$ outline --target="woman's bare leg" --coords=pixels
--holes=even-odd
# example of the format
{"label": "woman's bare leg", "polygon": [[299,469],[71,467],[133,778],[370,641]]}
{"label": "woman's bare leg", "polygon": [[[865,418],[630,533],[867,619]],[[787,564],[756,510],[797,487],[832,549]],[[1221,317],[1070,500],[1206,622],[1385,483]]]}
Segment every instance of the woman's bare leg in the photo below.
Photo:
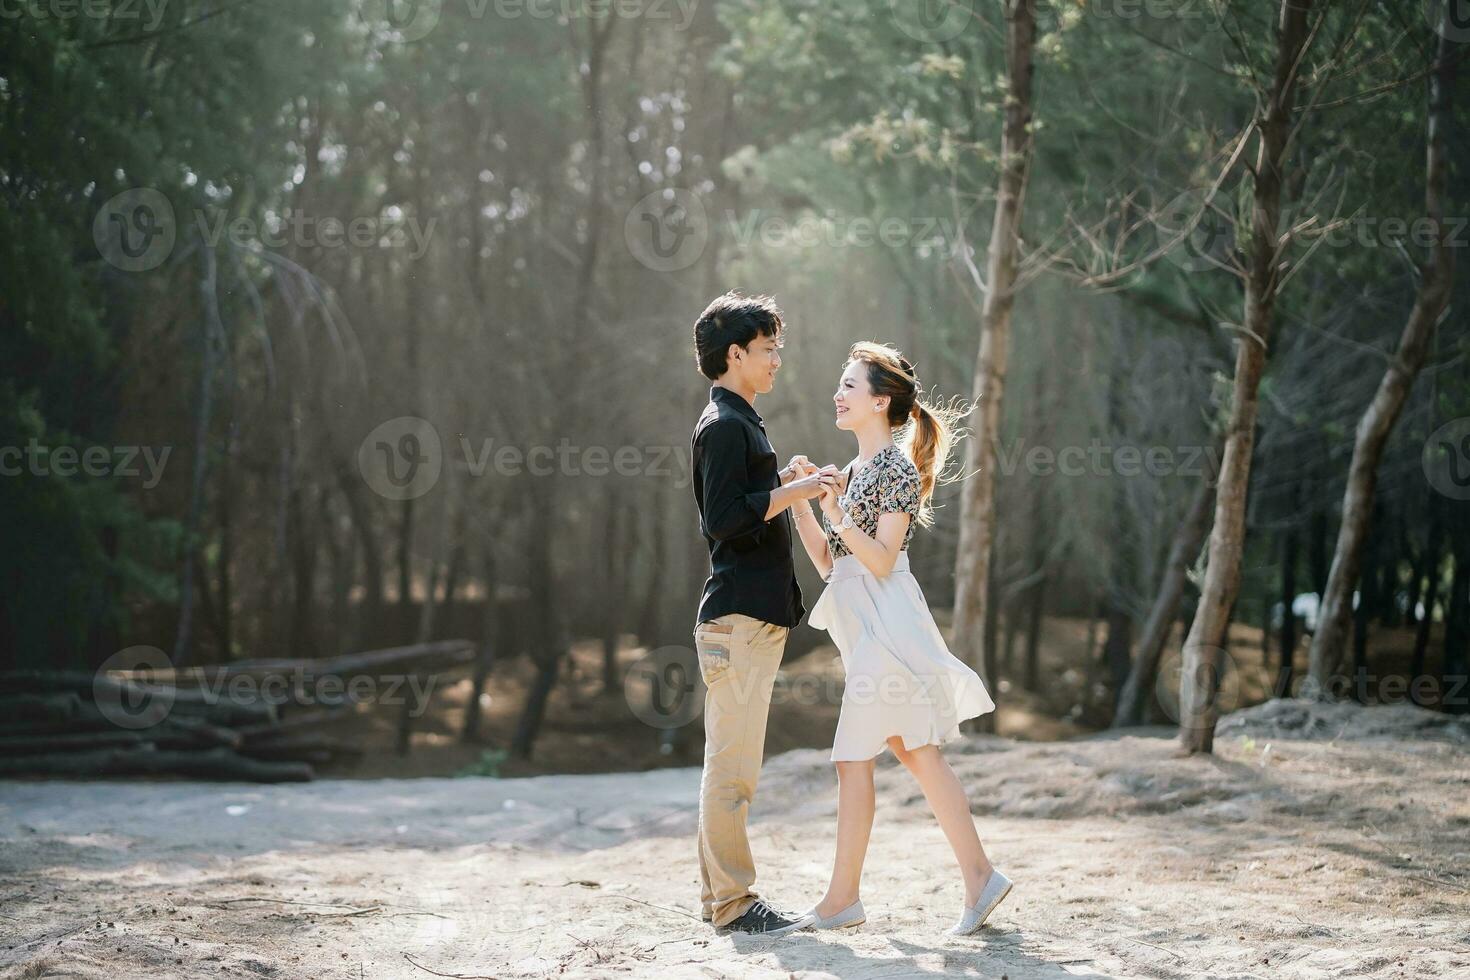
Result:
{"label": "woman's bare leg", "polygon": [[936,745],[930,744],[906,751],[901,737],[895,736],[888,740],[889,747],[917,780],[955,855],[964,879],[966,907],[974,906],[993,868],[980,841],[963,787]]}
{"label": "woman's bare leg", "polygon": [[835,859],[831,880],[826,894],[816,908],[819,915],[829,917],[842,911],[858,900],[861,872],[869,842],[875,807],[874,772],[875,760],[858,762],[836,762],[839,781],[839,807]]}

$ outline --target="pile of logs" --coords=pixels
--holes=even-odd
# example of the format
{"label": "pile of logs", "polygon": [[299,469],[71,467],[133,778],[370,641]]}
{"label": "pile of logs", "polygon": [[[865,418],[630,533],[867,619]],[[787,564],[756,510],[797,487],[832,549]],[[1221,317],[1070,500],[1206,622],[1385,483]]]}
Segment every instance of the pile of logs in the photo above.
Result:
{"label": "pile of logs", "polygon": [[[406,747],[412,719],[407,676],[423,679],[475,660],[475,646],[467,641],[443,641],[315,660],[244,660],[216,667],[145,672],[22,671],[0,672],[0,776],[39,775],[78,777],[149,774],[270,782],[311,780],[315,766],[361,755],[362,747],[322,731],[357,709],[348,696],[367,677],[376,693],[396,687],[395,700],[404,699],[399,720],[399,744]],[[342,703],[323,707],[313,691],[329,678]]]}

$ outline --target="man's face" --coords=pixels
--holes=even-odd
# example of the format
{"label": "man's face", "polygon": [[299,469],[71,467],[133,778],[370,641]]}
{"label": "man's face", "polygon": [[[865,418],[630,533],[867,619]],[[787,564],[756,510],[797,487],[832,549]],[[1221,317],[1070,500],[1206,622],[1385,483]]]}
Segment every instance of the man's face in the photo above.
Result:
{"label": "man's face", "polygon": [[732,345],[729,352],[728,359],[731,369],[743,383],[758,393],[767,393],[773,389],[776,374],[782,363],[780,353],[782,342],[779,337],[759,335],[744,348]]}

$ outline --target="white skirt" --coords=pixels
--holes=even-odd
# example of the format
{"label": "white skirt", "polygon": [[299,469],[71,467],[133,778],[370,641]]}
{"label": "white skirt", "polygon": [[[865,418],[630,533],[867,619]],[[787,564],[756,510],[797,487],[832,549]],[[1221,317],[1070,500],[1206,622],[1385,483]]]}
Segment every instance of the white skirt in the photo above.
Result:
{"label": "white skirt", "polygon": [[846,679],[839,720],[831,756],[832,761],[866,761],[882,753],[890,736],[901,736],[906,750],[960,738],[959,722],[993,711],[996,707],[980,677],[950,651],[909,568],[907,551],[901,553],[890,575],[876,578],[854,554],[836,558],[825,589],[810,613],[810,625],[828,631],[842,656]]}

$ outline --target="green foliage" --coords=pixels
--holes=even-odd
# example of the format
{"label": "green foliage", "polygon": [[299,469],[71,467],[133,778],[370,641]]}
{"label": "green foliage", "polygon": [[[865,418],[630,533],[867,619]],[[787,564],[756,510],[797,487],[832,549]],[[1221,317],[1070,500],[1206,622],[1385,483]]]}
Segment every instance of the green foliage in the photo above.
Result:
{"label": "green foliage", "polygon": [[[143,312],[187,300],[170,265],[151,273],[122,273],[104,264],[91,230],[98,208],[119,191],[148,186],[166,194],[180,216],[211,202],[206,189],[247,183],[252,170],[266,173],[275,161],[259,149],[283,98],[300,80],[264,71],[282,36],[291,36],[295,15],[238,4],[226,15],[193,23],[212,8],[199,2],[172,2],[156,26],[131,17],[141,6],[116,4],[110,18],[47,16],[43,4],[0,31],[0,105],[7,144],[0,177],[7,199],[0,223],[0,447],[114,447],[124,435],[117,358]],[[81,667],[87,648],[103,655],[122,626],[129,603],[174,599],[179,525],[170,515],[150,515],[132,486],[115,477],[39,475],[0,477],[6,524],[6,588],[0,591],[0,663]],[[183,221],[175,262],[189,252]],[[299,56],[273,65],[305,64]],[[346,7],[311,5],[318,12]]]}
{"label": "green foliage", "polygon": [[509,757],[508,749],[489,749],[482,752],[478,760],[460,769],[455,775],[459,777],[481,777],[500,778],[500,768]]}

